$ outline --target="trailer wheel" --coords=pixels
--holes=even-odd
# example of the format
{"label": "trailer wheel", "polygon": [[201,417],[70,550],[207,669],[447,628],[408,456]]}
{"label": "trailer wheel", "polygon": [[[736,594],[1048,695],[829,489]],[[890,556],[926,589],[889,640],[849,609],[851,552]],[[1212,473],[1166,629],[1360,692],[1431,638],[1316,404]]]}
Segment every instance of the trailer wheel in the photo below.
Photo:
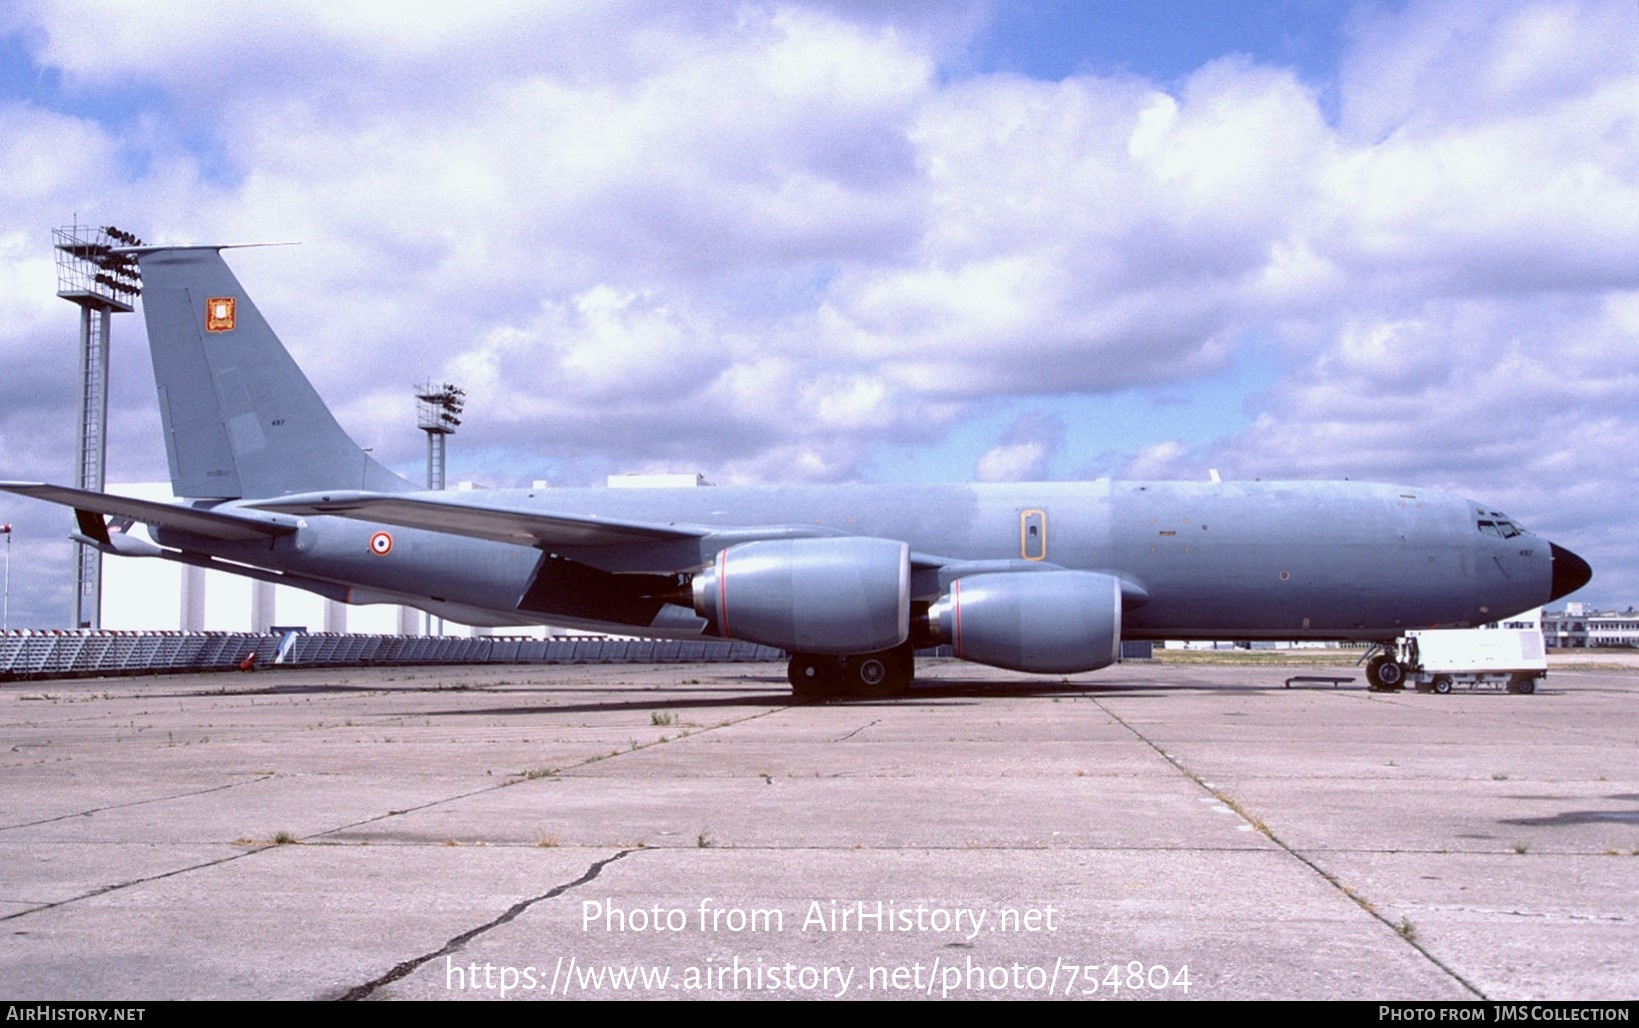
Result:
{"label": "trailer wheel", "polygon": [[1441,675],[1434,678],[1432,684],[1432,690],[1437,694],[1444,695],[1449,694],[1452,690],[1453,683],[1450,676]]}
{"label": "trailer wheel", "polygon": [[1532,675],[1516,674],[1511,677],[1506,690],[1511,693],[1526,695],[1534,693],[1536,685],[1536,677]]}

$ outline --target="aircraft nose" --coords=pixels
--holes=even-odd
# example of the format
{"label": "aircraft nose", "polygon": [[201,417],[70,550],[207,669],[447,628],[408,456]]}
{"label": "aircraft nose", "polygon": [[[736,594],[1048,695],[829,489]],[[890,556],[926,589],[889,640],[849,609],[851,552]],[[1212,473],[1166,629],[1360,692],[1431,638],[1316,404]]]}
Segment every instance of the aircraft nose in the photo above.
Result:
{"label": "aircraft nose", "polygon": [[1569,594],[1584,586],[1592,577],[1591,567],[1582,558],[1565,548],[1550,543],[1552,561],[1551,602]]}

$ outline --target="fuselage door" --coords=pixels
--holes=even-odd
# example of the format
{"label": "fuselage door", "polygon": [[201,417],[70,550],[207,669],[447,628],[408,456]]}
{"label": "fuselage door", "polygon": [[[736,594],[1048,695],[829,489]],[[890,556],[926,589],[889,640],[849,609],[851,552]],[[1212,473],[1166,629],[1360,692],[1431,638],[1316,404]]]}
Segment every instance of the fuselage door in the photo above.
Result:
{"label": "fuselage door", "polygon": [[1046,512],[1042,509],[1025,509],[1020,512],[1020,552],[1023,559],[1037,561],[1045,559],[1047,551],[1046,526]]}

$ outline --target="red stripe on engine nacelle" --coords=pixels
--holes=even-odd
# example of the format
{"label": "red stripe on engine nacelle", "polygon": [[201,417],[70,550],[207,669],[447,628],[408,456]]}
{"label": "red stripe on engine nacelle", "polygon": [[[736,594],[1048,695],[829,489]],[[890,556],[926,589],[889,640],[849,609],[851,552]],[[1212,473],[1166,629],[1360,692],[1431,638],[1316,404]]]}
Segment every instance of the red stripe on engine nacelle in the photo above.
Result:
{"label": "red stripe on engine nacelle", "polygon": [[728,623],[726,596],[726,568],[728,549],[726,548],[719,553],[718,562],[717,588],[718,592],[719,630],[722,637],[730,638]]}

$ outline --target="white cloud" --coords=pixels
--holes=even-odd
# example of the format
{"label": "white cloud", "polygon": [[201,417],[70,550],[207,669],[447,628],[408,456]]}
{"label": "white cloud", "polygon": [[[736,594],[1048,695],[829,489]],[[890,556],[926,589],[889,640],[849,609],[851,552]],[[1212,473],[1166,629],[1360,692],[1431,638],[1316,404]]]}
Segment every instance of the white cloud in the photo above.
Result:
{"label": "white cloud", "polygon": [[[48,0],[1,16],[63,80],[63,111],[0,100],[0,286],[8,294],[0,351],[21,372],[0,387],[8,408],[62,424],[72,371],[40,359],[42,326],[72,317],[45,280],[46,228],[77,212],[165,242],[303,240],[300,249],[237,251],[230,261],[344,422],[390,460],[415,468],[423,441],[410,425],[409,384],[449,376],[473,397],[451,461],[572,483],[635,467],[680,466],[724,482],[850,479],[870,463],[874,446],[931,441],[987,399],[1149,388],[1225,372],[1255,337],[1290,368],[1256,405],[1251,428],[1200,449],[1162,440],[1128,458],[1132,474],[1356,475],[1484,491],[1528,519],[1598,536],[1632,483],[1603,438],[1630,438],[1639,424],[1629,368],[1639,300],[1639,122],[1630,115],[1639,79],[1631,5],[1417,2],[1402,9],[1361,8],[1335,91],[1339,116],[1328,121],[1322,88],[1240,57],[1212,61],[1171,89],[1134,76],[1035,81],[1014,74],[952,74],[978,9],[781,3],[484,5],[174,4],[137,13],[118,5]],[[161,475],[146,367],[129,350],[117,352],[118,465]],[[983,478],[1046,474],[1060,441],[1051,432],[1017,429],[961,458]],[[6,474],[60,479],[68,443],[23,445],[31,430],[0,417]],[[104,123],[71,113],[119,107]]]}
{"label": "white cloud", "polygon": [[1616,68],[1631,67],[1635,12],[1630,7],[1596,0],[1517,0],[1509,3],[1475,4],[1457,0],[1416,0],[1402,10],[1365,5],[1357,9],[1340,73],[1343,127],[1352,137],[1370,144],[1401,131],[1453,128],[1464,130],[1547,105],[1576,100]]}
{"label": "white cloud", "polygon": [[[1589,558],[1599,577],[1623,583],[1639,582],[1639,550],[1625,532],[1635,479],[1625,443],[1639,425],[1639,365],[1631,359],[1639,290],[1544,304],[1536,299],[1427,301],[1414,319],[1349,324],[1265,398],[1262,413],[1248,430],[1193,451],[1169,442],[1136,455],[1124,472],[1133,477],[1194,477],[1206,466],[1220,467],[1228,478],[1349,478],[1394,482],[1450,490],[1513,513],[1533,528]],[[1627,595],[1619,583],[1611,598]]]}
{"label": "white cloud", "polygon": [[974,476],[977,481],[990,482],[1026,481],[1042,477],[1045,448],[1041,443],[1027,442],[1000,445],[985,453],[976,464]]}

